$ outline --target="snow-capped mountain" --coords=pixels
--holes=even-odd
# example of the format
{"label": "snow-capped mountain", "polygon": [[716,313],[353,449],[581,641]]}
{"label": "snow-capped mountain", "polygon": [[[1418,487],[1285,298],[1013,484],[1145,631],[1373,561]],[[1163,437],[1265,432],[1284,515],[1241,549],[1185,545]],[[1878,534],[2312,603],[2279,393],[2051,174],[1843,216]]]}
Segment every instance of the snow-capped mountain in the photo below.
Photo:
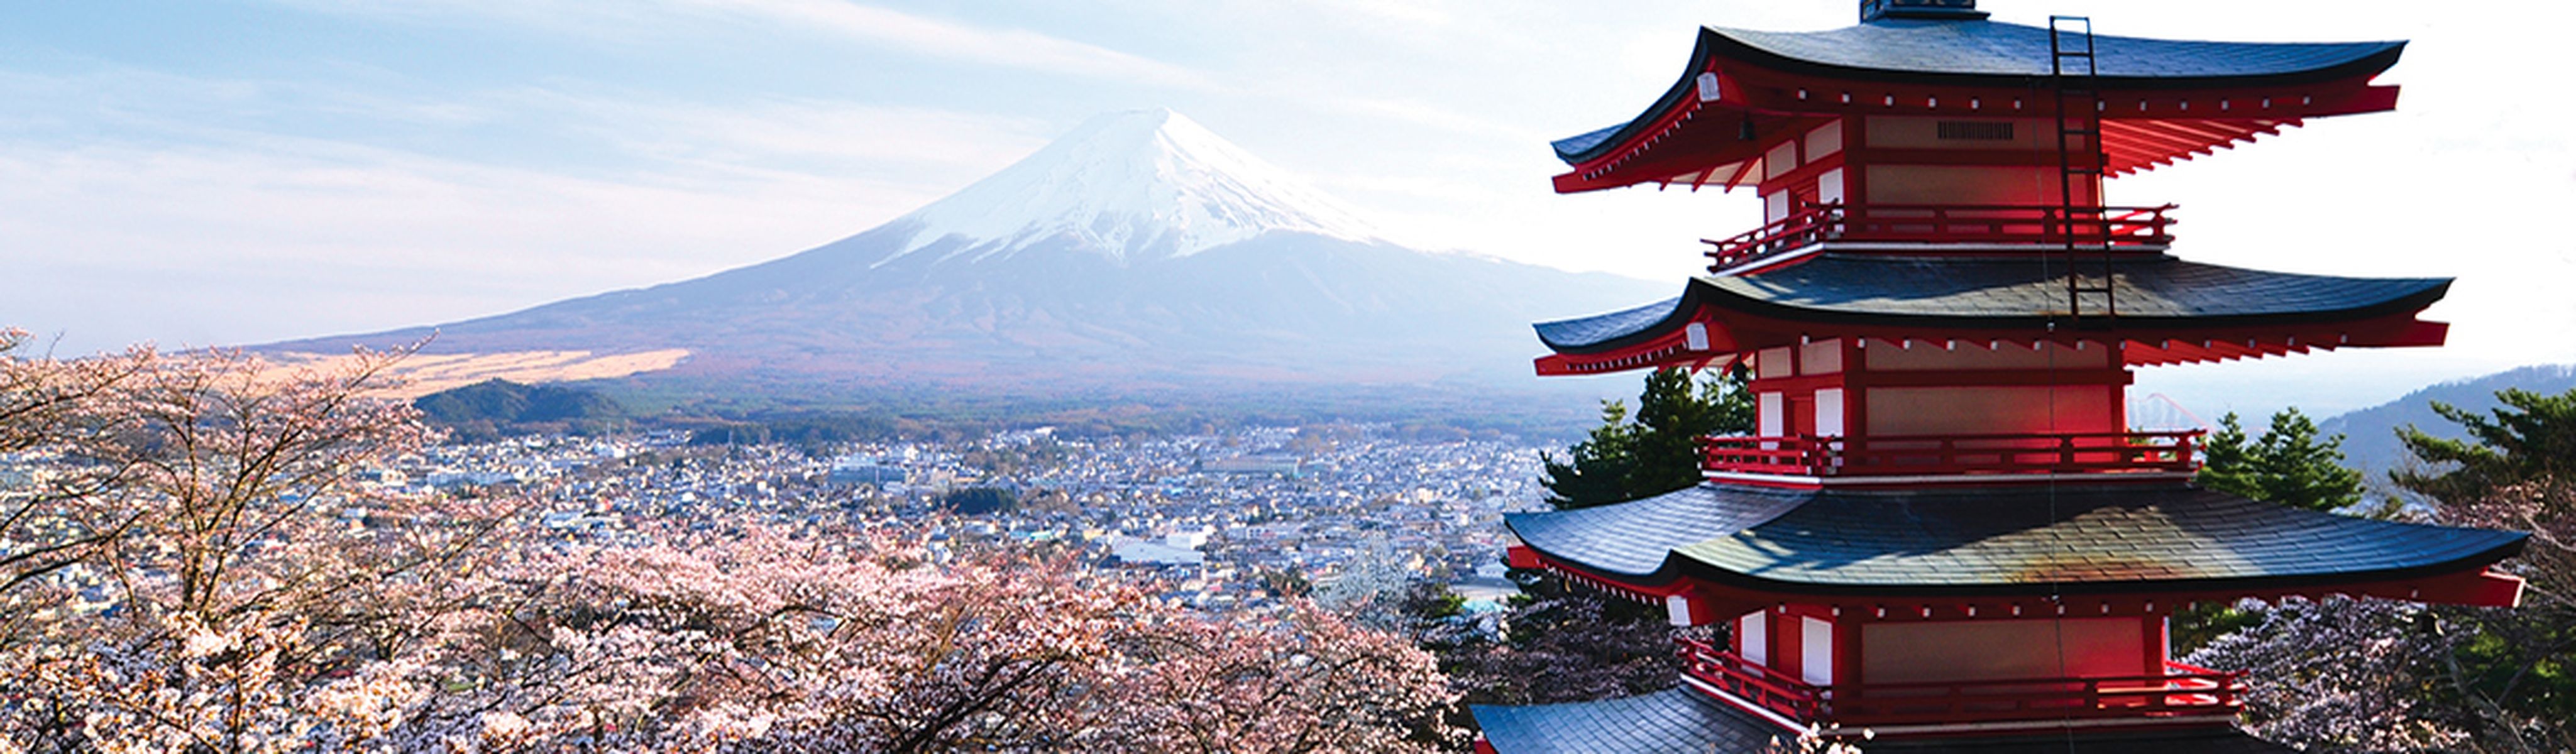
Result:
{"label": "snow-capped mountain", "polygon": [[[1108,402],[1139,396],[1277,403],[1281,394],[1319,394],[1354,386],[1538,386],[1528,359],[1540,350],[1528,322],[1611,310],[1669,294],[1668,285],[1593,273],[1581,274],[1465,254],[1421,252],[1385,241],[1351,209],[1169,110],[1102,115],[1001,172],[885,225],[801,253],[692,280],[567,300],[513,313],[438,326],[429,354],[620,353],[688,351],[676,367],[636,379],[666,381],[667,392],[758,390],[817,396],[1083,396]],[[265,350],[322,351],[413,342],[434,328],[276,344]],[[1590,402],[1556,403],[1580,418]]]}
{"label": "snow-capped mountain", "polygon": [[896,221],[914,227],[911,237],[893,257],[913,253],[942,240],[959,240],[946,257],[980,261],[1003,257],[1043,241],[1064,239],[1118,261],[1186,256],[1274,231],[1293,231],[1358,242],[1375,241],[1378,233],[1346,206],[1167,108],[1107,113],[1093,118],[1026,159]]}

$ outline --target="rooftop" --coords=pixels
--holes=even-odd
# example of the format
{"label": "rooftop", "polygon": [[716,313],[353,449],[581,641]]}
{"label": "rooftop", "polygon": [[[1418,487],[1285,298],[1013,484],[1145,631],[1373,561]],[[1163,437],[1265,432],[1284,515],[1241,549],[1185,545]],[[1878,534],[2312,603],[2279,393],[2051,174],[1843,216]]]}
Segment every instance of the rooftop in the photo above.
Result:
{"label": "rooftop", "polygon": [[[1471,708],[1485,740],[1497,754],[1711,754],[1746,754],[1765,751],[1773,736],[1786,737],[1782,729],[1685,687],[1650,694],[1590,702],[1524,706],[1475,706]],[[2173,731],[2102,733],[2055,732],[2015,737],[1949,738],[1904,741],[1880,739],[1865,746],[1871,754],[1949,754],[1963,752],[1997,754],[2142,754],[2189,751],[2199,754],[2281,754],[2293,751],[2221,725]]]}
{"label": "rooftop", "polygon": [[2058,585],[2072,592],[2137,592],[2288,587],[2421,577],[2476,570],[2519,551],[2527,535],[2510,532],[2394,522],[2327,514],[2262,503],[2177,483],[2157,486],[2031,487],[1885,491],[1792,490],[1713,483],[1628,503],[1586,509],[1506,515],[1505,522],[1528,546],[1560,561],[1618,579],[1657,584],[1683,577],[1774,593],[1964,596],[2025,593],[2035,585]]}
{"label": "rooftop", "polygon": [[[1815,338],[1850,337],[1886,340],[2032,342],[2032,338],[2120,343],[2127,365],[2209,361],[2345,346],[2440,345],[2447,327],[2413,318],[2448,292],[2448,278],[2363,278],[2274,272],[2189,262],[2161,254],[2132,254],[2108,263],[2117,316],[2101,316],[2098,296],[2087,295],[2083,329],[2054,327],[2071,318],[2065,258],[2030,254],[1977,257],[1910,256],[1826,251],[1756,271],[1693,278],[1679,297],[1605,314],[1534,324],[1539,339],[1558,355],[1540,359],[1545,374],[1606,371],[1703,360]],[[1706,346],[1680,353],[1683,330],[1707,322]],[[2098,283],[2105,264],[2087,260],[2076,265],[2089,287]]]}

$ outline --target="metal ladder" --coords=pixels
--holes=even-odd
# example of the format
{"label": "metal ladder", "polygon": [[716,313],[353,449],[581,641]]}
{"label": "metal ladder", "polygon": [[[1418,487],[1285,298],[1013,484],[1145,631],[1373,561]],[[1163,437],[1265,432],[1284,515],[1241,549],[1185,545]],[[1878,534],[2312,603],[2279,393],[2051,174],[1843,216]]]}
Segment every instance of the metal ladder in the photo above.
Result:
{"label": "metal ladder", "polygon": [[[2060,200],[2057,221],[2065,266],[2068,317],[2078,323],[2088,316],[2087,297],[2096,297],[2091,315],[2108,318],[2118,316],[2109,228],[2098,193],[2106,155],[2101,138],[2101,100],[2096,81],[2097,70],[2093,30],[2088,16],[2052,16],[2049,20],[2051,82],[2055,91]],[[2084,204],[2077,203],[2079,181],[2097,194]],[[2088,260],[2099,272],[2098,283],[2086,281],[2083,268]],[[2098,241],[2098,253],[2086,260],[2085,240]]]}

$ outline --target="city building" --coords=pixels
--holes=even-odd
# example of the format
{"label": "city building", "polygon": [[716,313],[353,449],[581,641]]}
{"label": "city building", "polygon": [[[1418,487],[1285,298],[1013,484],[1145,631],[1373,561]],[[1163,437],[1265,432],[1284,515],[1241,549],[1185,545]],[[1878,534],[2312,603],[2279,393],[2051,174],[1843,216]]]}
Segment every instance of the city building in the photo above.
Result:
{"label": "city building", "polygon": [[1676,298],[1608,315],[1539,324],[1541,375],[1588,374],[1662,367],[1749,368],[1760,416],[1755,436],[1709,438],[1699,487],[1600,508],[1507,515],[1512,563],[1667,608],[1675,625],[1726,625],[1723,644],[1683,643],[1687,669],[1668,692],[1588,703],[1475,709],[1484,752],[1750,752],[1811,727],[1832,738],[1872,733],[1877,751],[2288,752],[2233,728],[2245,689],[2266,679],[2178,664],[2169,651],[2168,618],[2193,603],[2338,595],[2489,606],[2516,605],[2522,582],[2490,567],[2520,551],[2525,534],[2344,517],[2251,501],[2193,486],[2199,431],[2132,431],[2124,396],[2136,368],[2345,348],[2441,345],[2447,328],[2417,315],[2447,292],[2448,279],[2370,279],[2238,269],[2171,256],[2174,205],[2104,207],[2103,181],[2207,154],[2321,118],[2393,110],[2398,91],[2371,80],[2398,60],[2404,42],[2265,44],[2096,36],[2085,19],[2058,17],[2042,28],[1989,21],[1972,0],[1865,0],[1855,27],[1793,34],[1706,27],[1680,80],[1633,120],[1554,143],[1570,170],[1554,180],[1567,193],[1649,184],[1678,189],[1751,187],[1764,200],[1764,226],[1710,243],[1711,266]]}

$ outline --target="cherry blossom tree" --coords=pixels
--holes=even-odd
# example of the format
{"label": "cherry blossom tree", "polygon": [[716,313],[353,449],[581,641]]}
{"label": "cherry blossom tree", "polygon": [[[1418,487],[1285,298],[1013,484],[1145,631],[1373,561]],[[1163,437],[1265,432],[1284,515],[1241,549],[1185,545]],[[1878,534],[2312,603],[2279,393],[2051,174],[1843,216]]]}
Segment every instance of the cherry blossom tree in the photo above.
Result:
{"label": "cherry blossom tree", "polygon": [[596,548],[559,553],[544,569],[565,574],[549,603],[512,618],[514,624],[544,628],[544,645],[528,650],[562,656],[559,667],[595,667],[589,645],[614,634],[635,646],[617,653],[655,657],[652,674],[625,667],[614,684],[595,678],[554,678],[513,691],[500,709],[529,724],[529,740],[595,740],[600,699],[568,704],[560,689],[621,688],[622,722],[640,740],[693,741],[746,750],[888,751],[1096,749],[1126,751],[1401,751],[1449,743],[1456,734],[1437,722],[1450,697],[1430,658],[1397,636],[1354,627],[1323,611],[1300,605],[1273,616],[1208,616],[1167,603],[1149,585],[1058,558],[1007,550],[939,551],[902,536],[804,537],[755,528],[640,548]]}
{"label": "cherry blossom tree", "polygon": [[[51,481],[11,489],[19,516],[7,542],[12,554],[51,553],[51,563],[20,559],[8,593],[6,691],[19,700],[0,721],[15,738],[117,750],[263,751],[302,748],[365,728],[332,711],[345,706],[347,686],[381,673],[371,667],[399,656],[434,623],[448,575],[503,516],[487,504],[432,495],[394,494],[358,483],[356,471],[420,447],[434,438],[406,405],[368,398],[397,354],[361,354],[348,366],[328,371],[281,371],[241,353],[162,354],[140,347],[112,357],[64,361],[12,357],[0,366],[0,424],[21,457],[42,456]],[[354,508],[388,524],[356,527],[341,514]]]}
{"label": "cherry blossom tree", "polygon": [[1090,568],[1062,553],[940,544],[910,529],[783,531],[736,521],[710,529],[645,525],[641,545],[565,542],[521,514],[515,500],[392,490],[365,483],[359,471],[395,460],[436,440],[408,405],[371,398],[399,354],[368,354],[331,370],[283,370],[238,353],[163,354],[146,349],[86,360],[15,357],[23,335],[0,337],[0,454],[46,474],[0,486],[0,700],[0,752],[601,751],[1400,751],[1454,748],[1459,734],[1439,719],[1452,698],[1430,658],[1404,640],[1300,603],[1266,614],[1207,615],[1169,601],[1153,583]]}

